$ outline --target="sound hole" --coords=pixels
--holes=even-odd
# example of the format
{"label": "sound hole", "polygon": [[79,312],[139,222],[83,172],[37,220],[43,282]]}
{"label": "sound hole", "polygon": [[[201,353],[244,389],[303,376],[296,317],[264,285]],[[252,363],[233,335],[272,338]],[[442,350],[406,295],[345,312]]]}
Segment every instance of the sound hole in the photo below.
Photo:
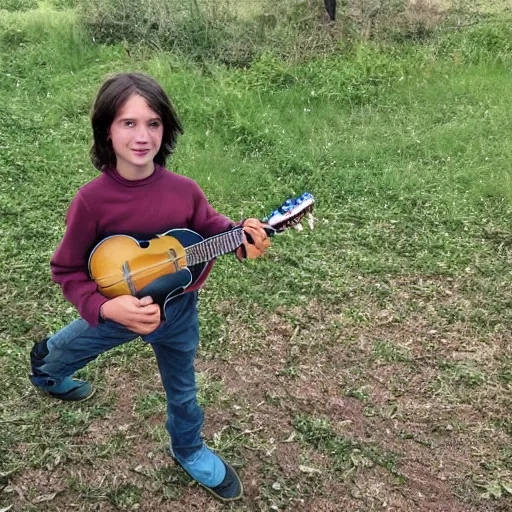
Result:
{"label": "sound hole", "polygon": [[140,247],[144,249],[149,247],[150,243],[147,241],[140,241],[139,244]]}

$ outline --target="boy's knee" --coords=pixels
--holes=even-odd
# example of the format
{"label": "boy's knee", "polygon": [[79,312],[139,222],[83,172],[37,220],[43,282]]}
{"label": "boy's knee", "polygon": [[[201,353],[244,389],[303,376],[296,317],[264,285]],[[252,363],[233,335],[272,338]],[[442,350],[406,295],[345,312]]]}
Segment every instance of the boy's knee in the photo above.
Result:
{"label": "boy's knee", "polygon": [[30,358],[32,370],[34,374],[45,364],[44,359],[48,356],[49,352],[48,345],[48,338],[46,338],[41,341],[37,343],[35,343],[31,350],[30,354]]}
{"label": "boy's knee", "polygon": [[153,346],[167,349],[171,349],[184,355],[189,352],[192,357],[194,357],[199,344],[199,334],[198,329],[192,328],[193,329],[188,329],[178,334],[174,332],[170,329],[166,332],[161,332],[156,336],[149,335],[142,338]]}
{"label": "boy's knee", "polygon": [[186,411],[192,408],[195,409],[197,406],[197,388],[194,386],[192,387],[176,389],[172,395],[168,397],[168,402],[175,414],[176,409]]}

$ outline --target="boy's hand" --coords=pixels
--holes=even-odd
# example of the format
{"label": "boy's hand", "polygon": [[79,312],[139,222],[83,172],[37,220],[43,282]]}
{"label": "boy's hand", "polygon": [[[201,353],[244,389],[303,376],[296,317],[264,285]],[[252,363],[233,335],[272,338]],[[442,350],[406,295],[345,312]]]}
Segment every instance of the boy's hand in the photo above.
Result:
{"label": "boy's hand", "polygon": [[270,247],[270,241],[264,229],[264,224],[255,218],[248,218],[241,224],[244,232],[244,243],[236,250],[235,254],[240,261],[243,261],[248,258],[253,259],[262,256],[267,248]]}
{"label": "boy's hand", "polygon": [[160,312],[159,306],[155,304],[150,296],[146,296],[141,299],[128,295],[123,295],[114,298],[101,305],[100,312],[102,318],[120,323],[132,331],[142,335],[147,335],[154,331],[161,323]]}

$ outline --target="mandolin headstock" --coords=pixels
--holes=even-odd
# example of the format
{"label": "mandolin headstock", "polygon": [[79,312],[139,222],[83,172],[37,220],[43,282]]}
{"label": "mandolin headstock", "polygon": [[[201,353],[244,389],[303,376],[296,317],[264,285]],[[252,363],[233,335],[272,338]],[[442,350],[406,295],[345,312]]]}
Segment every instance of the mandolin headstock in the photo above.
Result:
{"label": "mandolin headstock", "polygon": [[281,232],[288,228],[293,227],[300,230],[303,228],[301,222],[307,215],[309,228],[313,230],[313,220],[312,211],[314,206],[315,200],[311,193],[305,192],[299,197],[288,199],[278,208],[265,218],[263,221],[270,225],[276,232]]}

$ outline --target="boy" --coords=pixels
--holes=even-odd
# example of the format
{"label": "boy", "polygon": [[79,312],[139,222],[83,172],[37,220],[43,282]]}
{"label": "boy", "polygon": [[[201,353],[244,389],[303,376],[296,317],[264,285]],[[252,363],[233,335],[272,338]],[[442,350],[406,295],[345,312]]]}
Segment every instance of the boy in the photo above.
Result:
{"label": "boy", "polygon": [[[80,401],[92,397],[93,389],[90,383],[73,379],[71,375],[104,352],[141,336],[154,350],[167,399],[167,429],[171,438],[171,454],[178,464],[193,478],[215,496],[224,501],[239,499],[243,494],[242,484],[234,469],[205,445],[201,437],[203,413],[197,402],[194,361],[199,339],[197,311],[197,292],[211,269],[212,261],[199,280],[184,294],[168,303],[163,323],[159,306],[148,296],[139,299],[131,295],[122,295],[109,300],[98,292],[97,285],[88,274],[88,256],[98,241],[115,234],[157,235],[178,227],[191,229],[206,238],[232,228],[234,223],[211,207],[199,186],[191,179],[172,173],[163,167],[183,129],[167,95],[155,80],[140,73],[123,73],[106,80],[96,98],[92,112],[93,144],[91,151],[92,162],[102,174],[81,188],[70,205],[66,219],[66,232],[51,260],[52,279],[60,285],[67,300],[75,305],[81,317],[33,347],[31,354],[32,374],[29,379],[37,388],[55,398],[70,401]],[[248,219],[241,224],[247,237],[236,253],[240,260],[261,256],[270,244],[262,225],[257,219]]]}

